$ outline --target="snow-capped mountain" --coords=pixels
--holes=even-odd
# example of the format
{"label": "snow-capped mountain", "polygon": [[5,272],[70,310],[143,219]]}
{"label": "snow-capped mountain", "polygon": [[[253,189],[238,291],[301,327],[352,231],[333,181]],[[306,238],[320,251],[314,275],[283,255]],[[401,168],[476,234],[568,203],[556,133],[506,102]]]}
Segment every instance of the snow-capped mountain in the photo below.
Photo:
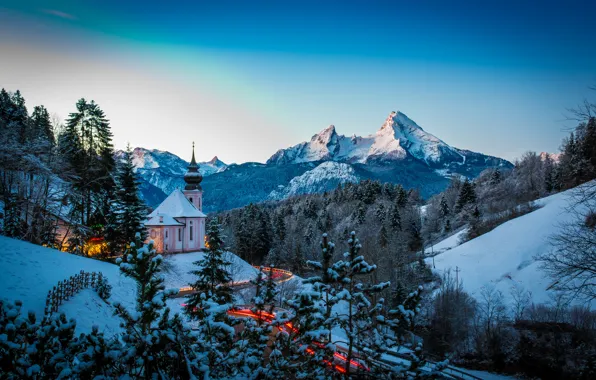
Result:
{"label": "snow-capped mountain", "polygon": [[[266,163],[280,165],[318,161],[331,161],[351,163],[394,162],[410,157],[420,161],[433,168],[442,169],[466,164],[468,156],[477,160],[480,154],[452,147],[433,135],[425,131],[417,124],[403,113],[399,112],[391,112],[379,130],[374,134],[363,137],[338,135],[334,126],[329,126],[319,133],[313,136],[309,142],[304,142],[289,148],[278,150]],[[485,155],[481,155],[489,166],[497,166],[508,165],[507,161]]]}
{"label": "snow-capped mountain", "polygon": [[[364,137],[339,135],[332,124],[306,142],[278,151],[264,164],[250,163],[226,165],[217,158],[199,164],[203,175],[204,203],[206,212],[229,209],[271,199],[281,199],[299,194],[321,192],[331,189],[341,183],[352,182],[369,179],[402,184],[405,188],[418,188],[424,198],[443,190],[453,175],[475,178],[481,171],[491,167],[511,168],[512,164],[502,159],[452,147],[437,137],[427,132],[401,112],[391,112],[376,133]],[[188,163],[175,155],[164,151],[135,148],[133,161],[142,180],[141,191],[148,205],[156,206],[175,189],[184,186],[183,176],[187,169]]]}
{"label": "snow-capped mountain", "polygon": [[[138,147],[133,150],[133,163],[138,174],[141,180],[141,190],[145,199],[149,204],[153,205],[162,200],[175,189],[183,187],[185,185],[183,177],[187,170],[189,163],[172,153],[155,149],[151,150]],[[205,177],[225,170],[228,166],[216,157],[209,161],[198,163],[200,173]],[[123,151],[116,151],[116,160],[121,159],[123,155]]]}
{"label": "snow-capped mountain", "polygon": [[278,189],[271,192],[269,196],[270,199],[278,200],[301,194],[321,192],[337,187],[339,184],[354,183],[360,180],[351,166],[344,163],[339,163],[331,161],[327,161],[322,163],[312,170],[307,171],[303,174],[292,179],[287,186],[280,185]]}

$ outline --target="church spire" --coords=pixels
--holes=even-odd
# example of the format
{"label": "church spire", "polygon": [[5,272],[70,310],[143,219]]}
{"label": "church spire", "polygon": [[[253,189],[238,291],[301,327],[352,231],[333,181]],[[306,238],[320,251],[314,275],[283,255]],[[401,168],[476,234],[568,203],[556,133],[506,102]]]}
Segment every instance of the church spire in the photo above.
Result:
{"label": "church spire", "polygon": [[188,170],[184,177],[184,181],[186,182],[185,190],[201,190],[200,184],[203,178],[199,171],[199,166],[196,162],[194,148],[195,145],[193,141],[192,157],[191,161],[188,167]]}
{"label": "church spire", "polygon": [[194,147],[195,149],[195,144],[193,140],[192,147],[192,158],[190,164],[190,166],[198,166],[195,159],[195,152]]}

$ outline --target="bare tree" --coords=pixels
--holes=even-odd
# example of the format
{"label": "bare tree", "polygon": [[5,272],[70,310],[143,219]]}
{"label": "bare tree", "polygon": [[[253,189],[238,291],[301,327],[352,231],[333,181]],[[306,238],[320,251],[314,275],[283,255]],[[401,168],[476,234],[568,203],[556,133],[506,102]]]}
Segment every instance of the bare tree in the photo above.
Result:
{"label": "bare tree", "polygon": [[570,297],[582,299],[588,302],[596,299],[596,226],[592,222],[596,214],[596,183],[593,181],[580,186],[573,190],[573,195],[568,210],[573,216],[570,222],[562,223],[560,231],[550,239],[553,248],[537,257],[542,263],[541,267],[553,278],[554,282],[549,288],[567,293]]}

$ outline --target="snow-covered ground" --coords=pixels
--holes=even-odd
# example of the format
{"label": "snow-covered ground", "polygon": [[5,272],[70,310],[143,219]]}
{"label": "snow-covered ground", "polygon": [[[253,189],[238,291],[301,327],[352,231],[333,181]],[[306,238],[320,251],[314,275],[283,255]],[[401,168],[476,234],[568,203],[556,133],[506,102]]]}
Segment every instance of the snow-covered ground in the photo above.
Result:
{"label": "snow-covered ground", "polygon": [[[117,265],[78,256],[22,241],[0,236],[0,298],[13,301],[21,299],[25,313],[31,309],[39,318],[43,315],[47,293],[59,282],[83,270],[87,272],[103,272],[112,288],[110,303],[119,302],[130,310],[134,309],[136,293],[136,284],[132,279],[122,276]],[[114,307],[102,301],[92,289],[85,289],[61,305],[59,311],[65,313],[68,318],[75,318],[77,322],[77,332],[89,331],[93,325],[99,326],[100,331],[104,331],[109,336],[119,331],[119,318],[113,317]],[[166,288],[178,288],[188,285],[193,277],[187,273],[195,268],[193,262],[198,260],[204,254],[196,252],[176,255],[168,260],[171,270],[163,273],[165,280]],[[256,275],[256,269],[229,252],[229,257],[233,264],[232,274],[235,281],[246,281]],[[167,301],[173,312],[181,312],[181,304],[185,300],[178,298]]]}
{"label": "snow-covered ground", "polygon": [[[548,239],[561,228],[561,223],[572,221],[573,217],[567,210],[573,189],[568,191],[537,200],[536,203],[540,208],[530,213],[504,223],[488,233],[458,246],[457,246],[458,233],[434,246],[434,250],[445,250],[445,252],[434,257],[435,270],[440,273],[449,270],[453,271],[458,268],[458,276],[463,282],[464,288],[474,296],[478,297],[483,286],[492,285],[503,293],[506,302],[511,301],[511,288],[517,285],[532,293],[532,301],[536,303],[546,303],[550,302],[548,287],[554,282],[539,268],[540,264],[535,260],[535,256],[552,249]],[[428,258],[426,262],[432,265],[434,259]],[[596,306],[593,302],[592,307]]]}
{"label": "snow-covered ground", "polygon": [[432,246],[433,247],[426,248],[425,255],[436,255],[444,252],[460,245],[460,242],[463,235],[468,230],[464,228],[445,239]]}
{"label": "snow-covered ground", "polygon": [[[165,260],[166,265],[165,268],[167,268],[164,272],[166,288],[174,288],[179,289],[188,285],[195,280],[195,276],[189,273],[197,268],[193,263],[203,258],[204,254],[201,252],[195,252],[191,253],[187,253],[168,255]],[[226,259],[232,263],[228,269],[235,282],[246,282],[255,278],[258,272],[255,268],[234,254],[227,252]]]}

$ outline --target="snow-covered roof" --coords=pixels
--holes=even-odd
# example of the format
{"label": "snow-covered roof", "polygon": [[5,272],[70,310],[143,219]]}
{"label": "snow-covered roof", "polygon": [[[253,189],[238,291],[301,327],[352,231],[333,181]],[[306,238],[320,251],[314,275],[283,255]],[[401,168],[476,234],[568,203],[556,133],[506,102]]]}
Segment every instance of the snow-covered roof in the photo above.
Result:
{"label": "snow-covered roof", "polygon": [[183,225],[185,224],[181,223],[176,220],[171,216],[169,215],[159,214],[150,218],[145,224],[145,226],[166,226],[179,225]]}
{"label": "snow-covered roof", "polygon": [[149,215],[149,219],[159,215],[167,215],[174,218],[185,217],[206,217],[206,215],[194,206],[184,195],[180,189],[176,189]]}

